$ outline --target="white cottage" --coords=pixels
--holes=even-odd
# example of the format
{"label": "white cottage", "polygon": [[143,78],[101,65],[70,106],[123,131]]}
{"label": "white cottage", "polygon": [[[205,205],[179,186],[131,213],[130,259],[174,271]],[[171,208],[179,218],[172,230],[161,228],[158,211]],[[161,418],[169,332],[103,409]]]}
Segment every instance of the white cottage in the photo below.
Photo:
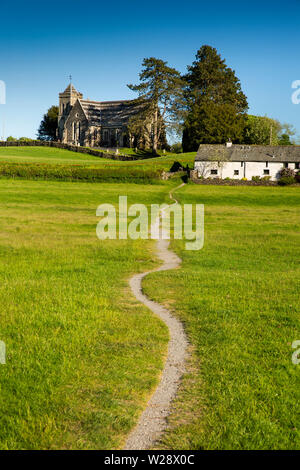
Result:
{"label": "white cottage", "polygon": [[243,178],[250,180],[255,176],[263,177],[267,176],[274,181],[279,178],[279,172],[283,167],[287,167],[297,171],[300,169],[300,146],[278,146],[238,145],[229,143],[225,145],[213,145],[201,144],[196,155],[194,167],[194,177],[242,179]]}

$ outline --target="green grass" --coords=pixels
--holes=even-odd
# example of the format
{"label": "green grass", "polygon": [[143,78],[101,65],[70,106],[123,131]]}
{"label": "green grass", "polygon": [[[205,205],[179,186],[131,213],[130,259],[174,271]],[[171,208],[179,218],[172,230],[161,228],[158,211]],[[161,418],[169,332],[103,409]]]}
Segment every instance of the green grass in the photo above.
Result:
{"label": "green grass", "polygon": [[[7,365],[0,365],[0,449],[112,449],[121,447],[137,419],[157,381],[166,351],[168,334],[163,324],[132,297],[128,287],[128,278],[132,272],[140,272],[155,266],[152,241],[99,241],[95,234],[97,206],[103,202],[117,203],[119,195],[128,195],[128,203],[163,203],[173,183],[151,185],[0,180],[0,339],[7,344]],[[176,193],[182,203],[205,203],[205,246],[198,252],[185,251],[183,241],[172,242],[172,246],[184,260],[180,270],[152,274],[144,280],[144,288],[149,296],[168,305],[183,322],[191,343],[188,373],[184,376],[170,419],[170,428],[163,438],[161,447],[171,449],[294,449],[300,448],[300,412],[299,367],[291,363],[291,343],[300,338],[299,295],[299,214],[300,194],[298,188],[264,187],[220,187],[189,184]]]}
{"label": "green grass", "polygon": [[[86,166],[94,168],[102,168],[131,167],[147,169],[154,169],[169,170],[174,161],[178,161],[185,165],[188,164],[192,168],[196,152],[181,154],[168,154],[158,157],[145,160],[131,161],[119,161],[102,158],[90,155],[81,154],[76,152],[48,147],[0,147],[0,165],[5,162],[16,163],[22,163],[26,164],[31,163],[57,164],[64,165],[72,165],[77,164],[81,166]],[[121,154],[131,150],[128,154],[135,154],[134,149],[120,149]],[[137,155],[144,155],[145,151],[139,151]]]}
{"label": "green grass", "polygon": [[152,298],[158,300],[163,299],[184,322],[192,345],[189,372],[184,379],[170,420],[171,428],[163,438],[162,447],[170,449],[300,449],[300,393],[299,382],[300,366],[293,365],[291,343],[300,338],[299,293],[300,265],[299,261],[300,223],[300,193],[298,188],[226,187],[203,187],[190,184],[176,194],[183,203],[205,203],[205,245],[199,252],[185,251],[181,242],[171,243],[183,259],[181,270],[152,274],[144,280],[145,291]]}
{"label": "green grass", "polygon": [[78,153],[67,150],[48,147],[33,147],[27,146],[25,147],[0,147],[0,162],[31,163],[61,164],[77,164],[91,166],[105,163],[111,161],[108,159],[99,158],[95,156]]}
{"label": "green grass", "polygon": [[98,204],[105,202],[117,203],[119,194],[127,194],[129,202],[161,202],[165,196],[165,186],[70,183],[0,180],[1,217],[0,246],[0,338],[7,345],[7,365],[0,365],[0,449],[110,449],[119,447],[136,421],[157,381],[163,362],[168,336],[166,327],[145,308],[140,305],[130,293],[127,281],[131,273],[151,269],[154,265],[150,241],[98,241],[95,230],[98,219],[95,214]]}

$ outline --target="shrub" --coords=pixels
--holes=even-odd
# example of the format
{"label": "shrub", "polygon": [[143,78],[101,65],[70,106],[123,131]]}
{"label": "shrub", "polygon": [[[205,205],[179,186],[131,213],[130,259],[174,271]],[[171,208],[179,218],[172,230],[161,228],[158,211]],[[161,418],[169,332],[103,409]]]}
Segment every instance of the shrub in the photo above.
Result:
{"label": "shrub", "polygon": [[280,177],[295,177],[295,171],[293,169],[289,168],[282,168],[279,173]]}
{"label": "shrub", "polygon": [[300,183],[300,170],[299,170],[296,175],[295,177],[297,182]]}
{"label": "shrub", "polygon": [[295,183],[295,178],[291,176],[284,176],[279,179],[278,184],[283,186],[290,185],[294,183]]}
{"label": "shrub", "polygon": [[26,137],[20,137],[18,140],[18,142],[32,142],[33,140],[33,139]]}
{"label": "shrub", "polygon": [[266,181],[270,181],[271,177],[270,175],[265,175],[267,176],[263,176],[261,179],[261,181],[268,182]]}
{"label": "shrub", "polygon": [[175,143],[170,147],[170,151],[176,154],[182,153],[183,149],[182,148],[182,144],[178,142],[179,143]]}
{"label": "shrub", "polygon": [[259,182],[261,180],[260,176],[252,176],[252,181],[257,182]]}
{"label": "shrub", "polygon": [[278,184],[283,186],[288,185],[295,183],[295,173],[293,169],[289,168],[282,168],[279,173],[279,179]]}

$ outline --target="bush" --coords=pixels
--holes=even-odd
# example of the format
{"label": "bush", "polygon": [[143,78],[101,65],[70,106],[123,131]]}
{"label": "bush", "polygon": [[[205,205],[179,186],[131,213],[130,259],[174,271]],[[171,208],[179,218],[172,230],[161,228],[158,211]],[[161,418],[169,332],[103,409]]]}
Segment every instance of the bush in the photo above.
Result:
{"label": "bush", "polygon": [[267,176],[263,176],[261,179],[261,181],[268,182],[266,181],[270,181],[271,177],[270,175],[265,175]]}
{"label": "bush", "polygon": [[26,137],[20,137],[18,140],[18,142],[32,142],[33,140],[33,139]]}
{"label": "bush", "polygon": [[282,168],[279,173],[280,177],[295,177],[295,171],[293,169],[289,168]]}
{"label": "bush", "polygon": [[283,186],[288,185],[295,183],[295,172],[293,169],[289,168],[282,168],[279,173],[279,179],[278,184]]}
{"label": "bush", "polygon": [[182,145],[181,143],[175,143],[170,147],[170,151],[173,153],[178,154],[183,152]]}
{"label": "bush", "polygon": [[260,176],[252,176],[252,181],[257,182],[259,182],[261,180]]}
{"label": "bush", "polygon": [[296,175],[295,177],[297,182],[300,183],[300,170],[299,170]]}
{"label": "bush", "polygon": [[279,179],[278,184],[283,186],[290,185],[295,183],[295,178],[291,176],[284,176]]}

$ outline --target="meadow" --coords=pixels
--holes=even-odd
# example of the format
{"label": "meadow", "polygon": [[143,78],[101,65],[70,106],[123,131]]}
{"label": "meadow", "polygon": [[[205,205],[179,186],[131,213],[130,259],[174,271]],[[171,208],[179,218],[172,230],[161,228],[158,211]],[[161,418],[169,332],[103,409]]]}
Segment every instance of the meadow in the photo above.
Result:
{"label": "meadow", "polygon": [[300,391],[299,387],[300,367],[292,363],[292,341],[300,339],[299,281],[300,277],[299,249],[300,241],[300,193],[298,188],[228,187],[206,187],[189,184],[176,194],[181,203],[205,203],[205,241],[203,249],[197,252],[185,251],[182,242],[172,241],[173,249],[183,258],[181,270],[149,275],[144,282],[144,290],[152,299],[164,301],[184,323],[191,342],[191,353],[188,372],[183,381],[170,420],[170,429],[163,438],[161,447],[168,449],[300,449]]}
{"label": "meadow", "polygon": [[[193,166],[194,159],[196,152],[177,154],[168,153],[159,157],[152,158],[145,160],[130,161],[126,162],[102,158],[61,149],[42,147],[29,147],[0,147],[0,163],[7,163],[32,164],[36,163],[40,164],[63,165],[77,165],[94,168],[122,168],[126,167],[135,168],[142,168],[145,170],[169,170],[175,160],[185,165]],[[142,156],[146,153],[142,151],[137,153],[132,149],[120,149],[120,151],[130,155],[138,155]]]}
{"label": "meadow", "polygon": [[[96,236],[96,207],[103,202],[117,204],[119,195],[128,195],[128,203],[160,203],[168,201],[168,192],[178,181],[147,184],[85,183],[0,179],[0,339],[7,344],[7,365],[0,365],[0,449],[119,449],[137,420],[159,378],[167,348],[168,334],[165,326],[133,298],[128,287],[129,274],[150,269],[157,264],[153,242],[146,240],[115,240],[100,242]],[[184,377],[169,420],[170,427],[163,437],[159,447],[169,449],[295,449],[300,448],[300,414],[299,367],[292,363],[292,341],[300,339],[299,284],[300,195],[298,187],[233,187],[205,186],[189,183],[175,194],[181,203],[205,203],[205,244],[201,251],[184,251],[184,241],[172,241],[172,247],[183,260],[181,269],[152,274],[144,280],[144,290],[152,298],[167,305],[184,323],[190,342],[190,354],[187,373]],[[109,162],[110,165],[137,165],[141,162]],[[56,150],[56,163],[60,165],[64,157]],[[167,156],[159,157],[162,166],[171,157]],[[34,154],[28,153],[39,162],[41,153]],[[3,157],[8,149],[0,149]]]}
{"label": "meadow", "polygon": [[140,305],[130,293],[127,280],[131,273],[142,271],[155,265],[151,243],[146,241],[100,241],[96,236],[96,207],[103,202],[118,203],[118,194],[127,194],[129,203],[140,201],[144,203],[160,202],[165,194],[165,187],[156,186],[99,184],[0,180],[0,339],[6,343],[8,364],[0,366],[0,449],[90,449],[119,448],[137,419],[158,379],[167,345],[168,333],[165,326],[145,308]]}

